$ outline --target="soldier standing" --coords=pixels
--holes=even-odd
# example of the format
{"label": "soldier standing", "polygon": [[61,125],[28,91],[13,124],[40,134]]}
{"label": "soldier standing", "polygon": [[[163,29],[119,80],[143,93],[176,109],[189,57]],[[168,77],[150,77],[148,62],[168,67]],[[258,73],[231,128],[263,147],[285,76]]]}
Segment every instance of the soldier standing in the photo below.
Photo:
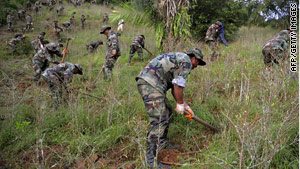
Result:
{"label": "soldier standing", "polygon": [[90,42],[90,43],[86,45],[87,50],[91,53],[95,51],[97,49],[99,45],[103,45],[103,41],[99,40],[100,41],[96,41]]}
{"label": "soldier standing", "polygon": [[57,7],[57,8],[56,12],[57,10],[57,15],[60,16],[61,16],[62,12],[63,14],[64,7],[62,6]]}
{"label": "soldier standing", "polygon": [[[186,103],[183,99],[183,91],[185,86],[186,80],[192,69],[196,68],[199,65],[203,66],[207,64],[203,59],[202,51],[196,48],[191,48],[190,50],[184,53],[179,52],[163,54],[153,59],[140,73],[136,78],[138,88],[139,92],[143,99],[147,113],[149,114],[150,126],[148,130],[146,141],[147,145],[146,156],[148,167],[152,168],[156,166],[159,168],[171,168],[161,163],[157,164],[156,158],[158,151],[164,147],[174,147],[167,143],[168,128],[172,117],[172,108],[170,103],[166,96],[168,90],[172,89],[173,96],[177,104],[175,110],[177,112],[183,115],[185,111],[189,110],[192,112],[191,108]],[[186,115],[184,116],[191,120],[194,114]]]}
{"label": "soldier standing", "polygon": [[59,5],[63,5],[63,1],[61,0],[59,0]]}
{"label": "soldier standing", "polygon": [[16,34],[14,38],[11,40],[10,41],[8,44],[13,50],[12,53],[12,57],[14,55],[17,50],[17,44],[21,42],[21,41],[25,39],[25,35],[23,35],[19,33],[17,34]]}
{"label": "soldier standing", "polygon": [[64,55],[60,52],[59,47],[62,47],[62,44],[54,43],[50,43],[43,47],[34,55],[32,62],[33,60],[33,67],[35,72],[34,75],[34,80],[36,84],[40,78],[41,73],[49,67],[49,62],[51,62],[55,64],[59,64],[59,62],[55,60],[55,55],[61,57]]}
{"label": "soldier standing", "polygon": [[274,64],[272,63],[279,64],[280,59],[281,60],[285,61],[287,59],[288,55],[288,42],[290,38],[290,30],[288,29],[289,30],[284,30],[278,33],[276,38],[273,39],[267,42],[263,47],[262,52],[264,56],[264,61],[265,65],[270,66],[271,66]]}
{"label": "soldier standing", "polygon": [[218,44],[217,43],[217,39],[218,29],[221,23],[219,22],[221,21],[217,21],[216,24],[212,24],[208,29],[206,34],[205,41],[208,45],[210,50],[211,50],[211,61],[212,61],[219,55],[217,51]]}
{"label": "soldier standing", "polygon": [[79,74],[82,75],[83,73],[82,66],[78,64],[74,64],[66,62],[67,63],[61,63],[45,70],[43,74],[42,73],[43,78],[48,85],[50,89],[51,93],[51,96],[53,100],[53,108],[57,110],[57,108],[61,102],[62,96],[63,85],[65,89],[69,94],[68,87],[72,81],[72,79],[75,74]]}
{"label": "soldier standing", "polygon": [[118,58],[121,54],[119,46],[118,38],[117,34],[113,31],[112,32],[111,27],[105,25],[105,26],[102,27],[100,34],[103,34],[107,36],[107,47],[106,60],[103,66],[104,80],[110,80],[112,76],[112,70]]}
{"label": "soldier standing", "polygon": [[24,31],[30,32],[29,31],[31,30],[32,22],[32,16],[29,14],[27,14],[26,19],[26,26],[24,27]]}
{"label": "soldier standing", "polygon": [[12,12],[10,12],[7,16],[8,32],[9,31],[13,31],[13,27],[14,17]]}
{"label": "soldier standing", "polygon": [[26,5],[26,9],[29,11],[31,11],[32,3],[29,1],[27,1]]}
{"label": "soldier standing", "polygon": [[34,7],[36,14],[38,14],[40,7],[40,1],[39,0],[35,2]]}
{"label": "soldier standing", "polygon": [[75,16],[76,12],[74,12],[71,14],[70,21],[71,25],[74,26],[75,24]]}
{"label": "soldier standing", "polygon": [[143,62],[143,50],[145,43],[145,37],[144,35],[140,35],[134,38],[130,47],[130,50],[128,63],[130,64],[131,60],[135,53],[136,51],[141,59],[141,62]]}
{"label": "soldier standing", "polygon": [[84,26],[86,19],[85,15],[82,15],[81,18],[81,28],[84,29]]}
{"label": "soldier standing", "polygon": [[106,23],[107,24],[109,19],[108,16],[108,14],[106,13],[104,13],[103,18],[103,23]]}

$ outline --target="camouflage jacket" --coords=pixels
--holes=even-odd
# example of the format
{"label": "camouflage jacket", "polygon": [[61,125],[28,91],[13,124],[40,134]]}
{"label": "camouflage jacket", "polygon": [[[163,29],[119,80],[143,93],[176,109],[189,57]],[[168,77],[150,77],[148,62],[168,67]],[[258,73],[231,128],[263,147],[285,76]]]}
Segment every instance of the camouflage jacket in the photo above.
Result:
{"label": "camouflage jacket", "polygon": [[13,39],[9,41],[9,45],[12,46],[18,45],[16,44],[23,40],[23,38],[21,37],[16,37],[18,38],[13,38]]}
{"label": "camouflage jacket", "polygon": [[29,15],[27,15],[26,18],[26,24],[31,24],[32,22],[32,17]]}
{"label": "camouflage jacket", "polygon": [[218,28],[216,28],[216,24],[212,24],[208,29],[206,33],[205,41],[207,42],[208,41],[216,41],[217,36],[218,32]]}
{"label": "camouflage jacket", "polygon": [[274,38],[276,39],[269,40],[263,47],[263,49],[270,48],[275,50],[278,49],[282,51],[287,51],[288,49],[288,45],[286,41],[280,38]]}
{"label": "camouflage jacket", "polygon": [[118,37],[116,33],[113,31],[111,29],[107,35],[107,48],[109,52],[110,52],[115,49],[115,51],[116,49],[118,54],[120,49],[119,47],[119,44]]}
{"label": "camouflage jacket", "polygon": [[27,12],[24,10],[19,10],[18,13],[19,15],[23,15]]}
{"label": "camouflage jacket", "polygon": [[37,40],[38,41],[40,41],[43,45],[44,43],[44,37],[42,35],[38,35]]}
{"label": "camouflage jacket", "polygon": [[8,16],[7,14],[7,23],[9,23],[13,22],[13,16],[9,14]]}
{"label": "camouflage jacket", "polygon": [[66,85],[71,83],[74,73],[73,73],[75,68],[76,68],[74,64],[66,62],[65,63],[61,63],[52,67],[46,69],[42,75],[46,78],[48,78],[53,75],[59,78],[59,80],[63,80],[63,81]]}
{"label": "camouflage jacket", "polygon": [[135,37],[133,40],[131,45],[140,47],[144,48],[144,40],[143,36],[139,35],[140,36]]}
{"label": "camouflage jacket", "polygon": [[175,82],[177,81],[183,81],[184,83],[178,86],[185,87],[185,83],[185,81],[189,74],[192,68],[192,64],[190,59],[188,55],[184,53],[178,52],[174,53],[169,53],[158,56],[151,61],[140,73],[137,77],[136,80],[139,78],[144,80],[163,94],[166,94],[167,90],[171,88],[172,88],[174,83],[179,84]]}
{"label": "camouflage jacket", "polygon": [[83,23],[87,20],[86,19],[85,17],[81,17],[81,23]]}
{"label": "camouflage jacket", "polygon": [[59,49],[58,44],[54,43],[49,43],[51,44],[47,44],[44,48],[41,49],[34,55],[33,60],[37,60],[44,63],[47,60],[53,63],[54,63],[58,62],[55,60],[55,56],[53,55],[56,55],[60,57],[62,57],[62,54]]}

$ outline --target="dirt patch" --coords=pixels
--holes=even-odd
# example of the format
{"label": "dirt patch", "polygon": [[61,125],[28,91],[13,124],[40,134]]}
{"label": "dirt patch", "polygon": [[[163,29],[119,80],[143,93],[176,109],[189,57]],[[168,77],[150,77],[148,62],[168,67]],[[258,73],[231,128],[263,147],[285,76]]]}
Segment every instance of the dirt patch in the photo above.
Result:
{"label": "dirt patch", "polygon": [[178,162],[178,157],[180,154],[179,150],[173,149],[165,149],[161,150],[158,154],[158,161],[160,161],[162,163],[170,165],[177,164]]}
{"label": "dirt patch", "polygon": [[32,85],[27,83],[21,82],[17,85],[17,89],[19,89],[23,94],[27,88],[31,86]]}

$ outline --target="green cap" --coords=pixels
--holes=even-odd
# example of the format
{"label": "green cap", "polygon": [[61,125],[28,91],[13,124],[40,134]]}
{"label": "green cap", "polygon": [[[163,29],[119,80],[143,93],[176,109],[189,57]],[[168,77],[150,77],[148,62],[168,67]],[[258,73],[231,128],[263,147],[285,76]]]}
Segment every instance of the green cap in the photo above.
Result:
{"label": "green cap", "polygon": [[105,25],[103,26],[102,26],[100,34],[104,34],[105,30],[109,29],[110,31],[111,27],[106,25]]}
{"label": "green cap", "polygon": [[75,64],[75,67],[79,70],[79,74],[82,75],[83,74],[82,70],[83,70],[81,65],[79,64]]}
{"label": "green cap", "polygon": [[206,63],[203,59],[204,55],[202,53],[200,49],[196,48],[191,48],[186,52],[184,52],[188,55],[193,55],[199,60],[199,64],[197,64],[203,66],[206,65]]}

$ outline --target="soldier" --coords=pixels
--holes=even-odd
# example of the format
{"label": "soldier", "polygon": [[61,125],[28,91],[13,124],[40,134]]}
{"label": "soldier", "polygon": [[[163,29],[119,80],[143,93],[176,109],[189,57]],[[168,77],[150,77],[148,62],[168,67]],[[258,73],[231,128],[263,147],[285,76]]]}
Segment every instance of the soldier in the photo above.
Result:
{"label": "soldier", "polygon": [[26,9],[30,11],[32,6],[32,3],[29,1],[27,1],[26,5]]}
{"label": "soldier", "polygon": [[60,47],[64,46],[62,44],[54,43],[49,43],[44,47],[42,48],[34,55],[33,60],[32,59],[34,65],[33,66],[35,72],[34,75],[34,79],[35,83],[37,83],[40,77],[41,73],[49,67],[49,62],[51,62],[55,64],[59,64],[59,62],[55,60],[54,55],[56,55],[60,57],[62,57],[64,53],[61,53],[59,49],[59,47]]}
{"label": "soldier", "polygon": [[217,21],[216,24],[212,24],[208,29],[206,34],[205,41],[208,45],[211,51],[211,61],[212,61],[219,55],[217,51],[218,44],[217,43],[217,39],[216,39],[217,37],[218,29],[221,23],[220,21]]}
{"label": "soldier", "polygon": [[92,4],[96,4],[96,0],[91,0],[90,3]]}
{"label": "soldier", "polygon": [[71,14],[70,21],[71,25],[74,26],[75,24],[75,16],[76,12],[74,12]]}
{"label": "soldier", "polygon": [[108,5],[108,1],[104,0],[103,3],[104,6],[107,6]]}
{"label": "soldier", "polygon": [[56,1],[54,0],[49,0],[48,3],[49,9],[51,12],[54,8],[56,4]]}
{"label": "soldier", "polygon": [[82,15],[81,20],[81,28],[84,29],[84,26],[86,19],[85,15]]}
{"label": "soldier", "polygon": [[10,12],[7,16],[8,32],[9,31],[13,31],[13,27],[14,17],[12,12]]}
{"label": "soldier", "polygon": [[134,38],[130,47],[130,50],[128,63],[130,64],[132,57],[133,57],[135,52],[137,52],[140,58],[141,58],[141,62],[143,62],[143,51],[145,38],[144,35],[140,35]]}
{"label": "soldier", "polygon": [[288,55],[288,42],[290,38],[290,30],[283,30],[277,34],[277,37],[267,42],[264,46],[262,50],[262,52],[264,56],[264,61],[265,65],[270,66],[268,67],[273,66],[273,63],[278,64],[279,64],[280,59],[281,60],[285,61],[287,59]]}
{"label": "soldier", "polygon": [[24,20],[25,19],[25,15],[26,11],[22,9],[18,11],[18,19],[20,20]]}
{"label": "soldier", "polygon": [[23,32],[27,31],[28,33],[31,29],[32,23],[32,16],[29,14],[27,14],[26,19],[26,25],[23,30],[25,31]]}
{"label": "soldier", "polygon": [[107,36],[107,47],[106,60],[103,66],[104,80],[110,80],[112,75],[112,70],[118,58],[121,54],[119,46],[118,38],[117,34],[113,31],[112,32],[111,27],[105,25],[105,26],[102,27],[100,34],[103,34]]}
{"label": "soldier", "polygon": [[51,93],[51,96],[53,100],[53,108],[56,110],[58,106],[61,102],[62,96],[62,85],[69,94],[68,87],[72,81],[72,79],[75,74],[79,74],[82,75],[83,73],[82,66],[78,64],[74,64],[66,62],[67,63],[61,63],[50,68],[46,69],[42,75],[44,80],[48,85],[50,89]]}
{"label": "soldier", "polygon": [[104,13],[103,18],[103,23],[106,23],[107,24],[109,19],[108,16],[108,14],[106,13]]}
{"label": "soldier", "polygon": [[17,44],[19,43],[25,39],[25,35],[23,35],[19,33],[17,33],[12,40],[9,41],[8,45],[13,49],[12,53],[12,57],[14,55],[17,50]]}
{"label": "soldier", "polygon": [[63,6],[59,6],[59,8],[58,6],[56,11],[58,16],[61,16],[62,12],[63,14],[64,7]]}
{"label": "soldier", "polygon": [[63,5],[63,1],[61,0],[59,0],[59,5]]}
{"label": "soldier", "polygon": [[38,14],[40,7],[40,1],[38,1],[40,0],[36,1],[34,5],[34,9],[36,13],[37,14]]}
{"label": "soldier", "polygon": [[[146,156],[148,167],[153,168],[157,163],[155,159],[159,150],[166,146],[172,149],[172,145],[167,145],[167,137],[168,129],[172,115],[172,107],[166,96],[168,90],[172,88],[172,93],[177,104],[175,110],[180,114],[184,114],[184,111],[191,110],[191,109],[183,99],[183,90],[185,86],[186,80],[192,69],[196,68],[199,65],[203,66],[207,64],[203,59],[203,53],[197,48],[191,48],[190,50],[184,53],[179,52],[163,54],[155,58],[144,68],[136,78],[139,92],[144,101],[145,107],[150,119],[150,126],[148,130],[146,141],[147,145]],[[193,114],[184,116],[192,120]],[[168,167],[158,163],[158,168]]]}
{"label": "soldier", "polygon": [[61,32],[64,30],[60,27],[59,27],[57,23],[59,22],[57,21],[53,21],[53,27],[55,35],[59,38],[60,36],[60,32]]}
{"label": "soldier", "polygon": [[87,50],[91,53],[95,51],[97,49],[99,45],[103,45],[103,41],[99,40],[100,41],[96,41],[90,42],[90,43],[86,45]]}
{"label": "soldier", "polygon": [[64,30],[69,30],[71,26],[71,23],[68,21],[67,21],[63,23],[62,24],[64,28]]}
{"label": "soldier", "polygon": [[123,32],[123,26],[125,22],[124,23],[124,19],[122,19],[118,22],[118,26],[117,31],[119,31]]}
{"label": "soldier", "polygon": [[222,22],[219,22],[220,25],[218,29],[218,34],[217,39],[218,45],[222,39],[223,44],[226,46],[227,49],[228,45],[227,42],[225,38],[224,25]]}
{"label": "soldier", "polygon": [[36,54],[40,48],[41,50],[41,45],[44,46],[44,45],[49,43],[49,41],[45,40],[44,39],[44,38],[46,34],[47,33],[43,31],[43,32],[40,33],[40,35],[38,35],[37,39],[31,42],[32,45],[35,51]]}

